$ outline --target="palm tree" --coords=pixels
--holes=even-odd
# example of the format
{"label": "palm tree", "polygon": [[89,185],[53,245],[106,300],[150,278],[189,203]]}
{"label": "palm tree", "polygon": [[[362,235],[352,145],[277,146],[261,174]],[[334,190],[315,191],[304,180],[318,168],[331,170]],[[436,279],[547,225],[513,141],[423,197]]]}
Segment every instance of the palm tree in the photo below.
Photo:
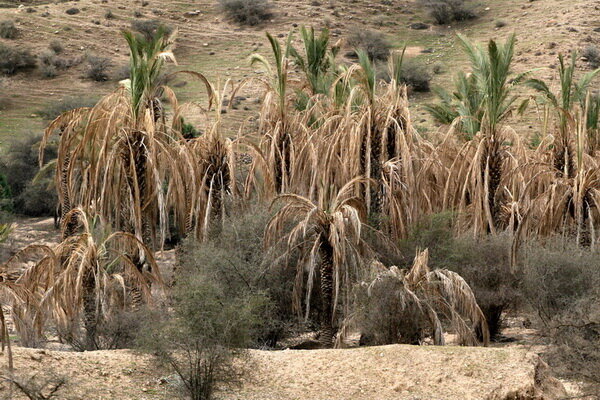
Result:
{"label": "palm tree", "polygon": [[267,91],[261,112],[260,125],[261,141],[260,146],[255,148],[257,152],[257,158],[264,158],[267,162],[268,171],[263,171],[265,183],[273,186],[273,191],[277,194],[284,192],[288,188],[290,172],[292,168],[293,142],[292,138],[295,124],[289,121],[287,108],[288,96],[288,72],[290,57],[292,34],[289,34],[283,47],[271,34],[266,33],[273,53],[275,64],[275,72],[268,60],[261,55],[255,54],[251,56],[251,65],[261,64],[272,78],[272,81],[264,81]]}
{"label": "palm tree", "polygon": [[[575,107],[578,106],[589,111],[587,128],[593,130],[598,116],[592,100],[586,108],[589,88],[594,78],[600,73],[600,69],[586,73],[576,82],[575,77],[577,53],[573,52],[570,63],[566,64],[563,55],[559,54],[559,64],[560,94],[554,94],[546,83],[539,79],[529,79],[525,83],[539,93],[543,103],[550,106],[555,115],[557,125],[553,142],[553,161],[556,171],[560,176],[573,177],[576,169],[575,140],[572,134],[574,130]],[[589,134],[590,138],[593,138],[593,134]]]}
{"label": "palm tree", "polygon": [[[296,194],[282,194],[274,200],[284,202],[283,207],[270,219],[265,232],[265,242],[268,247],[276,243],[285,242],[289,252],[301,244],[300,248],[304,253],[309,273],[306,291],[306,313],[310,312],[310,301],[314,277],[318,271],[320,282],[320,295],[322,304],[319,341],[323,347],[332,347],[335,331],[335,322],[339,300],[342,295],[342,290],[347,287],[360,264],[361,256],[364,250],[364,244],[361,235],[365,213],[363,201],[353,195],[354,185],[361,182],[361,179],[353,179],[336,193],[329,193],[326,189],[320,193],[316,202]],[[300,309],[304,266],[299,264],[294,292],[296,307]],[[294,227],[284,235],[285,226],[290,222],[294,223]]]}
{"label": "palm tree", "polygon": [[[37,301],[23,304],[16,311],[32,316],[33,327],[41,333],[48,311],[52,314],[60,333],[81,349],[94,350],[101,348],[98,338],[98,325],[112,313],[129,305],[134,306],[137,300],[123,298],[126,289],[126,282],[138,289],[130,293],[140,293],[146,302],[150,302],[152,297],[150,283],[162,284],[161,275],[152,253],[140,240],[130,233],[124,232],[110,233],[98,222],[98,218],[90,219],[82,209],[76,208],[70,211],[63,223],[63,230],[69,221],[76,220],[81,232],[75,233],[53,248],[35,245],[26,247],[10,259],[2,268],[6,271],[12,271],[16,268],[22,269],[21,276],[14,282],[33,295]],[[135,259],[140,251],[150,266],[147,270],[140,271]],[[42,254],[32,266],[23,266],[23,262],[33,254]],[[79,329],[79,321],[82,320],[85,334],[82,339]]]}
{"label": "palm tree", "polygon": [[457,122],[459,132],[465,134],[467,139],[471,139],[481,130],[481,122],[483,118],[483,110],[481,106],[483,100],[482,93],[477,90],[477,81],[476,75],[472,74],[467,75],[460,70],[455,81],[455,91],[451,93],[441,87],[433,89],[435,93],[440,100],[438,104],[426,104],[423,108],[432,115],[437,122],[447,125]]}
{"label": "palm tree", "polygon": [[290,47],[290,54],[293,58],[296,65],[304,72],[311,97],[318,94],[328,94],[334,78],[331,72],[335,65],[335,59],[340,49],[339,45],[335,45],[329,49],[329,29],[323,29],[318,37],[315,36],[314,28],[312,26],[308,31],[303,25],[301,28],[301,35],[304,46],[304,58],[294,47]]}
{"label": "palm tree", "polygon": [[[471,225],[476,233],[494,232],[507,226],[506,196],[519,196],[513,191],[507,189],[506,179],[512,179],[508,172],[514,170],[513,166],[506,164],[514,162],[515,157],[510,157],[507,142],[513,142],[519,147],[521,140],[511,129],[501,124],[514,112],[517,96],[511,94],[514,86],[520,83],[528,73],[521,74],[510,80],[512,59],[514,54],[515,36],[513,33],[503,45],[490,40],[486,50],[470,42],[459,34],[459,39],[469,58],[473,70],[468,92],[474,92],[480,101],[476,112],[468,111],[475,117],[482,117],[478,121],[479,131],[475,137],[460,149],[455,150],[461,157],[455,157],[450,169],[450,176],[447,182],[444,197],[445,205],[452,204],[460,213],[465,213],[467,205],[472,209],[466,213],[472,217]],[[520,111],[525,106],[521,104]]]}

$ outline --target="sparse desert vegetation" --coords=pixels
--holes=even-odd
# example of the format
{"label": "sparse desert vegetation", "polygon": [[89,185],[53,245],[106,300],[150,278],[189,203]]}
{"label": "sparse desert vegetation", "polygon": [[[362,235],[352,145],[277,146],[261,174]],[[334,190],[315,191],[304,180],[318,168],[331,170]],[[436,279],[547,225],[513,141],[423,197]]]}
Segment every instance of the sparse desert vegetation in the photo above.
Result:
{"label": "sparse desert vegetation", "polygon": [[[25,128],[0,137],[0,333],[3,349],[0,370],[0,396],[38,398],[83,398],[92,394],[106,398],[268,399],[273,398],[414,398],[559,399],[592,397],[600,393],[598,339],[600,335],[598,237],[600,214],[600,106],[597,32],[573,17],[568,26],[539,18],[550,10],[539,2],[500,4],[456,0],[356,1],[345,3],[333,1],[217,0],[196,5],[80,1],[75,4],[34,2],[0,9],[1,130],[22,123]],[[511,26],[538,27],[534,45],[530,31],[511,33]],[[39,20],[47,28],[41,41]]]}

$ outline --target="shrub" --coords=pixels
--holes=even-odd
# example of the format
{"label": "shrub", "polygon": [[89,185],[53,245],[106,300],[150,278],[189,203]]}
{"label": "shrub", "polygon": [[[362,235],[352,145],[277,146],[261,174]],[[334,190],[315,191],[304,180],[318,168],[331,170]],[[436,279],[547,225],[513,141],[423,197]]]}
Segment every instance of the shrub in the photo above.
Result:
{"label": "shrub", "polygon": [[[14,199],[14,207],[16,212],[32,216],[39,216],[43,215],[50,216],[54,215],[57,197],[53,185],[53,177],[39,177],[39,181],[31,182],[38,173],[38,147],[41,139],[40,135],[27,135],[23,138],[17,139],[10,143],[0,162],[0,173],[7,177],[7,182]],[[45,160],[49,161],[55,159],[57,155],[55,146],[50,146],[46,154]]]}
{"label": "shrub", "polygon": [[471,6],[464,0],[421,0],[422,3],[428,11],[437,24],[443,25],[448,24],[454,21],[462,21],[476,18],[476,14]]}
{"label": "shrub", "polygon": [[356,304],[357,325],[361,331],[360,345],[381,345],[398,343],[411,344],[418,344],[424,339],[428,322],[419,303],[406,295],[406,289],[400,280],[389,277],[385,277],[371,289],[370,296],[366,287],[360,287],[356,295],[357,299]]}
{"label": "shrub", "polygon": [[11,75],[19,71],[21,71],[34,68],[36,64],[35,59],[28,49],[18,49],[14,47],[8,46],[0,43],[0,73],[8,75]]}
{"label": "shrub", "polygon": [[555,344],[545,354],[547,361],[560,375],[585,381],[591,384],[597,394],[600,387],[600,352],[597,347],[600,336],[600,313],[597,305],[600,300],[600,261],[597,252],[564,243],[558,240],[551,240],[546,243],[532,243],[522,251],[521,263],[523,271],[523,295],[538,317],[534,320],[538,329]]}
{"label": "shrub", "polygon": [[57,73],[57,69],[54,65],[50,64],[41,64],[40,67],[40,71],[43,77],[49,78],[53,78],[56,77]]}
{"label": "shrub", "polygon": [[201,400],[212,399],[217,387],[223,388],[238,382],[243,370],[242,362],[245,350],[251,340],[251,333],[257,322],[257,316],[268,300],[264,296],[251,294],[246,291],[238,292],[229,292],[222,284],[223,282],[211,276],[209,271],[203,271],[191,265],[189,270],[186,265],[182,265],[186,279],[177,282],[173,292],[172,316],[161,321],[155,317],[138,340],[139,346],[155,355],[160,362],[172,368],[182,381],[184,390],[189,398]]}
{"label": "shrub", "polygon": [[[266,255],[263,250],[263,233],[268,220],[268,212],[264,209],[254,205],[248,210],[234,214],[227,218],[221,231],[205,243],[188,242],[180,249],[180,261],[183,269],[196,273],[201,271],[217,280],[227,293],[247,293],[251,296],[261,296],[270,300],[270,305],[260,310],[262,314],[261,323],[255,325],[250,336],[251,345],[255,347],[275,347],[287,328],[297,320],[292,310],[292,295],[295,273],[294,268],[287,268],[281,262],[272,268],[265,267]],[[178,275],[187,277],[187,273]]]}
{"label": "shrub", "polygon": [[[348,39],[348,44],[352,49],[365,51],[371,60],[376,61],[384,61],[389,57],[391,46],[385,37],[385,35],[380,32],[362,29],[354,29]],[[353,56],[356,56],[355,51]]]}
{"label": "shrub", "polygon": [[155,19],[149,20],[132,20],[131,25],[132,30],[142,34],[149,39],[153,37],[161,26],[168,36],[173,30],[173,28],[165,24],[160,21]]}
{"label": "shrub", "polygon": [[46,120],[53,120],[61,114],[65,112],[76,108],[83,107],[91,107],[96,104],[96,100],[92,98],[84,97],[68,97],[61,100],[48,103],[43,109],[37,111],[36,114],[45,119]]}
{"label": "shrub", "polygon": [[[445,213],[431,216],[423,220],[415,226],[408,239],[401,243],[401,252],[408,257],[420,248],[429,248],[430,254],[430,266],[435,269],[444,268],[457,273],[462,276],[474,292],[477,301],[487,320],[492,339],[499,334],[502,326],[502,320],[504,312],[519,305],[519,279],[511,273],[510,262],[510,241],[507,237],[501,236],[476,239],[467,236],[463,237],[455,237],[452,226],[453,222],[452,214]],[[402,265],[409,265],[410,258],[402,260]]]}
{"label": "shrub", "polygon": [[269,0],[219,0],[220,8],[230,20],[241,25],[245,25],[254,26],[259,25],[266,21],[270,20],[273,16],[272,5]]}
{"label": "shrub", "polygon": [[112,11],[113,10],[107,10],[104,15],[105,19],[114,19],[115,17],[115,16]]}
{"label": "shrub", "polygon": [[440,62],[437,62],[433,64],[432,68],[432,72],[437,75],[438,75],[444,72],[445,68],[444,64]]}
{"label": "shrub", "polygon": [[111,59],[104,57],[91,55],[87,55],[87,66],[86,77],[95,81],[107,81],[109,78],[108,71],[112,65]]}
{"label": "shrub", "polygon": [[60,54],[64,51],[64,47],[61,41],[57,40],[52,40],[54,41],[51,41],[48,47],[51,50],[56,54]]}
{"label": "shrub", "polygon": [[595,69],[600,67],[600,50],[597,46],[593,45],[588,45],[583,51],[582,56],[586,58],[591,67]]}
{"label": "shrub", "polygon": [[452,250],[445,259],[437,260],[440,266],[456,272],[464,278],[474,291],[477,301],[487,320],[491,336],[495,337],[500,334],[502,326],[504,312],[511,309],[515,309],[519,302],[519,278],[511,272],[510,263],[510,238],[502,235],[496,237],[492,236],[476,240],[469,237],[463,237],[453,241]]}
{"label": "shrub", "polygon": [[16,38],[18,34],[18,30],[15,25],[13,21],[7,20],[3,20],[5,21],[0,21],[0,37],[6,39],[14,39]]}
{"label": "shrub", "polygon": [[401,71],[401,80],[417,92],[428,92],[430,89],[430,84],[432,77],[427,66],[422,62],[412,59],[404,61]]}
{"label": "shrub", "polygon": [[74,7],[67,9],[66,12],[69,15],[75,15],[80,13],[80,9],[75,7]]}

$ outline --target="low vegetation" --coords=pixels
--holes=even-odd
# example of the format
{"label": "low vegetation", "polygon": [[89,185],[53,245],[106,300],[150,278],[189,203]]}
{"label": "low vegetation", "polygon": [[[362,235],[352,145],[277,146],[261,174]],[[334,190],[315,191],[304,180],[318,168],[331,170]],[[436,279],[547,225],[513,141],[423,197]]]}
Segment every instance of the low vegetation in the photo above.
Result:
{"label": "low vegetation", "polygon": [[354,56],[357,56],[356,50],[361,50],[365,52],[372,61],[384,61],[388,59],[391,50],[391,46],[384,34],[376,31],[355,28],[348,38],[348,46],[353,49]]}
{"label": "low vegetation", "polygon": [[107,57],[92,55],[88,55],[86,58],[87,64],[86,77],[89,79],[100,82],[109,80],[109,70],[113,64],[111,59]]}
{"label": "low vegetation", "polygon": [[18,72],[33,69],[36,65],[34,57],[28,49],[21,49],[0,43],[0,73],[6,75],[12,75]]}
{"label": "low vegetation", "polygon": [[[265,89],[253,135],[232,137],[224,128],[222,107],[237,97],[246,84],[229,80],[216,85],[199,72],[184,70],[175,73],[198,81],[207,103],[180,104],[164,73],[167,63],[175,61],[173,30],[156,20],[132,20],[132,30],[123,33],[130,55],[127,78],[98,101],[68,98],[50,105],[39,114],[50,121],[41,139],[34,137],[13,143],[0,164],[3,208],[20,213],[44,215],[59,206],[61,242],[52,246],[34,245],[24,248],[2,266],[0,286],[22,344],[37,347],[50,329],[76,351],[136,347],[146,350],[178,375],[187,398],[210,399],[218,389],[235,384],[244,370],[246,348],[277,348],[305,333],[311,338],[296,347],[347,347],[349,334],[360,333],[362,345],[397,343],[444,345],[449,332],[463,345],[487,345],[490,340],[501,339],[504,317],[510,312],[533,312],[536,326],[556,345],[556,356],[576,369],[595,368],[599,360],[594,345],[600,323],[592,309],[598,297],[598,239],[600,99],[592,90],[600,70],[576,72],[577,57],[558,57],[558,88],[528,73],[512,73],[516,36],[482,46],[458,35],[472,71],[458,74],[452,92],[435,88],[438,100],[426,108],[445,129],[436,139],[419,133],[412,124],[408,92],[429,90],[431,74],[419,60],[393,50],[382,33],[356,29],[348,38],[353,64],[339,59],[340,45],[330,43],[329,31],[301,28],[298,41],[267,35],[269,54],[252,54],[250,65],[265,70],[258,79]],[[265,1],[222,1],[222,10],[234,23],[256,25],[272,18],[271,4]],[[533,145],[508,125],[510,117],[525,112],[532,102],[542,111],[545,136]],[[424,1],[438,23],[466,20],[473,16],[466,1]],[[111,59],[88,54],[85,77],[97,81],[108,81]],[[60,45],[37,57],[45,75],[59,69]],[[176,258],[172,271],[162,271],[154,252],[174,246]],[[2,73],[10,74],[27,68],[28,62],[13,62]],[[527,85],[535,95],[519,99],[518,85]],[[21,54],[14,48],[2,45],[3,54]],[[199,110],[202,118],[188,119],[190,110]],[[2,339],[11,339],[3,322]]]}
{"label": "low vegetation", "polygon": [[18,34],[18,30],[13,21],[7,20],[3,20],[5,21],[0,21],[0,38],[7,39],[14,39],[16,38]]}
{"label": "low vegetation", "polygon": [[241,25],[256,26],[264,23],[273,18],[274,14],[273,10],[274,8],[270,0],[218,0],[222,12],[232,21]]}
{"label": "low vegetation", "polygon": [[424,7],[429,11],[430,15],[438,25],[445,25],[457,21],[464,21],[476,18],[477,14],[475,13],[473,4],[471,4],[469,0],[420,0]]}

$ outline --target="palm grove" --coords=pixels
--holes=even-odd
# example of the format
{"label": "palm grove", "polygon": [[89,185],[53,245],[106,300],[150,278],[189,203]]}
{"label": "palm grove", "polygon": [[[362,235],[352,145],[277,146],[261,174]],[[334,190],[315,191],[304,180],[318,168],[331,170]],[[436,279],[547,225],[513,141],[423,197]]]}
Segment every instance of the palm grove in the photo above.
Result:
{"label": "palm grove", "polygon": [[[247,83],[215,85],[197,71],[177,71],[201,82],[209,102],[204,106],[196,106],[210,121],[198,137],[187,136],[183,115],[192,106],[179,103],[164,71],[164,63],[176,61],[172,51],[176,36],[159,29],[152,38],[124,32],[130,51],[130,78],[92,107],[77,108],[60,115],[47,127],[40,149],[40,166],[54,169],[61,214],[62,242],[54,247],[35,245],[21,250],[2,267],[1,289],[23,343],[41,342],[49,325],[81,350],[105,348],[97,332],[120,311],[145,307],[164,308],[172,299],[169,293],[186,282],[185,271],[175,268],[173,279],[164,278],[153,254],[172,238],[205,244],[223,234],[227,217],[260,204],[270,206],[271,217],[265,224],[263,265],[290,268],[292,314],[316,325],[320,347],[343,346],[346,334],[357,326],[356,297],[394,297],[403,320],[383,342],[421,343],[429,338],[436,344],[444,344],[444,330],[451,329],[463,344],[488,344],[488,326],[497,327],[463,278],[453,271],[429,268],[427,249],[409,255],[415,262],[408,270],[378,262],[381,247],[395,251],[424,218],[449,212],[452,232],[480,238],[504,234],[511,242],[512,273],[519,274],[519,251],[529,239],[562,235],[582,247],[596,247],[598,220],[598,146],[600,98],[588,90],[598,70],[575,79],[575,57],[559,60],[560,87],[555,91],[531,73],[514,75],[511,69],[515,37],[482,47],[458,36],[471,62],[471,73],[457,75],[455,92],[438,91],[440,102],[426,107],[435,118],[449,129],[429,140],[412,127],[406,88],[402,78],[403,52],[391,53],[388,66],[377,65],[359,48],[355,64],[340,62],[339,45],[330,45],[328,32],[301,28],[302,49],[292,46],[292,33],[282,42],[267,34],[273,54],[252,56],[251,62],[265,68],[267,79],[256,133],[231,140],[222,127],[221,106]],[[544,134],[533,143],[506,124],[510,117],[525,111],[534,101],[543,111]],[[58,140],[58,157],[44,165],[44,149],[51,140]],[[519,99],[514,89],[525,84],[540,95]],[[289,77],[292,70],[301,72],[301,83]],[[380,70],[387,69],[388,80],[378,79]],[[251,157],[247,164],[239,160],[248,153]],[[7,326],[3,324],[3,338],[8,339]]]}

